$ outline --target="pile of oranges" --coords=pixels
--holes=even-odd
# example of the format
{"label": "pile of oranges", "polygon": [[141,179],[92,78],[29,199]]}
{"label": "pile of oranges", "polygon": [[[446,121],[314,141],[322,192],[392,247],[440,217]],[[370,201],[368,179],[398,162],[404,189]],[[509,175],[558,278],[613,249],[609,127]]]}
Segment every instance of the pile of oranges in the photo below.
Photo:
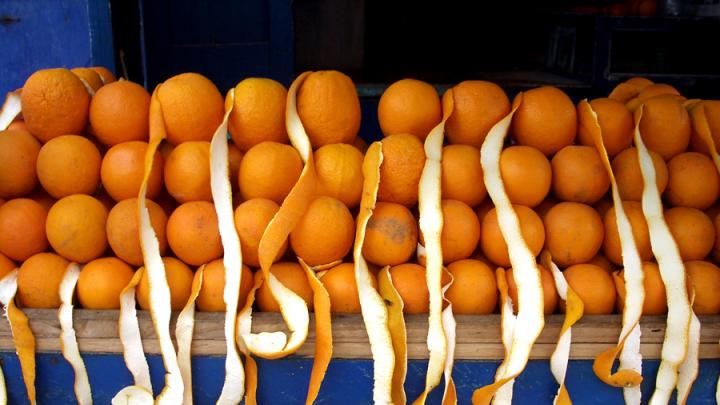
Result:
{"label": "pile of oranges", "polygon": [[[69,262],[83,263],[76,294],[82,308],[118,309],[120,293],[143,262],[139,239],[137,201],[148,147],[150,94],[140,85],[115,78],[104,68],[40,70],[29,77],[21,90],[22,116],[0,133],[0,277],[18,266],[18,303],[31,308],[58,308],[58,287]],[[625,287],[622,280],[622,257],[608,175],[571,98],[555,87],[539,87],[526,92],[510,126],[511,141],[499,157],[502,181],[519,219],[523,237],[534,255],[547,249],[590,314],[608,314],[622,310]],[[665,219],[676,242],[695,293],[694,309],[697,314],[720,314],[720,270],[715,263],[720,257],[720,177],[684,106],[685,98],[673,87],[638,78],[624,84],[635,90],[589,101],[598,116],[603,138],[645,272],[645,315],[667,312],[664,286],[650,246],[648,230],[640,202],[643,183],[633,138],[633,110],[645,106],[640,130],[653,158],[659,189],[666,204]],[[200,311],[225,311],[223,251],[210,184],[210,140],[223,119],[225,99],[215,85],[200,74],[184,73],[165,81],[158,93],[167,134],[148,175],[147,206],[165,266],[173,310],[181,309],[190,296],[195,268],[206,266],[197,305]],[[353,81],[337,70],[310,73],[297,94],[297,110],[314,150],[317,193],[278,254],[270,272],[313,307],[312,291],[298,258],[316,270],[329,295],[334,313],[360,313],[351,253],[356,231],[355,219],[363,190],[363,162],[366,144],[359,136],[361,109]],[[486,314],[499,311],[495,267],[507,268],[509,296],[518,301],[508,250],[484,183],[479,150],[491,127],[510,112],[511,102],[501,87],[485,81],[464,81],[453,88],[454,109],[445,126],[448,144],[442,149],[442,260],[454,280],[446,294],[457,314]],[[418,186],[426,159],[423,141],[443,117],[442,100],[433,85],[405,78],[389,86],[380,99],[377,113],[383,137],[378,202],[368,224],[362,253],[375,272],[387,265],[407,313],[428,313],[428,291],[423,258],[416,254],[424,239],[418,227]],[[287,136],[285,117],[287,89],[273,79],[247,78],[237,86],[229,121],[229,163],[235,210],[234,219],[243,254],[240,306],[245,302],[259,264],[258,247],[264,231],[299,178],[305,164]],[[540,265],[546,315],[561,310],[551,272]],[[720,143],[720,101],[704,102],[715,143]],[[278,311],[278,305],[265,284],[257,292],[256,307],[262,311]],[[138,306],[149,309],[147,274],[136,289]]]}

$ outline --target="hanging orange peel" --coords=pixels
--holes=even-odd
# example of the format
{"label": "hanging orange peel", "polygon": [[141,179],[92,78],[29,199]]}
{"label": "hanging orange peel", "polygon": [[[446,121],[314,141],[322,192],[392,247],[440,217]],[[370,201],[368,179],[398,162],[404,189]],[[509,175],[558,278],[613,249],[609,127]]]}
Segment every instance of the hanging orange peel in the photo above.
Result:
{"label": "hanging orange peel", "polygon": [[[688,342],[688,351],[685,359],[679,368],[677,388],[677,404],[682,405],[686,404],[693,384],[697,377],[699,372],[699,353],[701,324],[694,310],[691,314],[691,321],[689,329]],[[692,305],[694,301],[695,292],[694,289],[690,300]]]}
{"label": "hanging orange peel", "polygon": [[[502,379],[506,369],[512,343],[512,339],[517,318],[514,313],[513,304],[512,300],[508,293],[508,288],[506,272],[503,268],[497,268],[495,273],[500,299],[501,323],[501,339],[504,350],[504,359],[496,371],[495,381]],[[512,379],[499,388],[493,398],[493,403],[497,405],[506,404],[511,404],[512,402],[514,379]]]}
{"label": "hanging orange peel", "polygon": [[442,312],[442,322],[447,341],[447,353],[444,366],[443,374],[445,381],[445,389],[443,394],[442,405],[453,405],[457,404],[457,397],[456,388],[452,376],[452,371],[454,364],[454,359],[456,343],[456,322],[453,313],[452,304],[448,299],[444,298],[447,291],[453,282],[453,277],[444,267],[443,270],[450,281],[442,287],[443,300],[446,305]]}
{"label": "hanging orange peel", "polygon": [[569,394],[565,386],[565,382],[572,338],[572,326],[583,317],[584,307],[583,302],[577,294],[568,284],[563,274],[553,261],[549,251],[544,251],[541,255],[541,263],[552,272],[557,292],[560,297],[566,304],[565,317],[560,331],[557,345],[551,356],[550,361],[551,371],[559,385],[558,392],[554,400],[554,404],[561,405],[567,405],[572,404]]}
{"label": "hanging orange peel", "polygon": [[445,123],[453,110],[452,89],[449,89],[450,97],[443,97],[443,120],[431,130],[425,141],[424,146],[426,158],[419,184],[418,202],[419,214],[419,226],[423,236],[426,273],[426,281],[429,293],[429,316],[427,342],[429,353],[428,365],[424,390],[414,403],[417,405],[424,404],[428,395],[440,382],[444,372],[448,348],[448,344],[443,325],[443,295],[441,281],[443,269],[443,261],[441,245],[441,238],[443,223],[443,216],[441,206],[441,165]]}
{"label": "hanging orange peel", "polygon": [[19,90],[14,92],[9,92],[7,95],[2,107],[0,107],[0,132],[6,129],[20,113],[22,110],[21,100]]}
{"label": "hanging orange peel", "polygon": [[123,350],[123,356],[127,367],[133,377],[134,382],[134,386],[140,387],[144,389],[148,392],[152,393],[152,387],[148,363],[143,349],[142,340],[137,317],[135,294],[136,294],[136,289],[144,273],[144,268],[140,268],[134,274],[127,286],[121,291],[120,298],[120,307],[118,325],[119,337]]}
{"label": "hanging orange peel", "polygon": [[140,386],[133,385],[124,388],[114,396],[111,402],[112,405],[149,405],[153,404],[153,398],[152,391]]}
{"label": "hanging orange peel", "polygon": [[516,324],[507,358],[503,361],[506,365],[501,378],[490,385],[477,389],[473,394],[473,405],[488,404],[497,390],[521,373],[526,366],[532,346],[544,327],[543,300],[542,286],[535,256],[532,254],[522,236],[518,218],[505,191],[500,172],[499,159],[514,113],[522,102],[522,93],[519,93],[514,100],[511,112],[492,127],[483,143],[481,150],[481,163],[484,174],[484,181],[489,195],[495,205],[501,232],[507,244],[518,292],[518,312]]}
{"label": "hanging orange peel", "polygon": [[195,322],[194,318],[195,310],[195,302],[202,286],[203,271],[205,266],[203,266],[197,270],[198,276],[194,277],[191,288],[191,293],[186,304],[179,314],[176,323],[175,335],[177,342],[178,352],[177,356],[183,383],[185,388],[184,393],[183,405],[192,405],[193,401],[192,392],[191,353],[191,348]]}
{"label": "hanging orange peel", "polygon": [[686,288],[686,272],[676,244],[664,218],[662,201],[656,185],[656,174],[652,160],[641,136],[639,128],[643,113],[642,104],[635,112],[635,121],[634,140],[637,148],[640,167],[644,184],[642,199],[642,209],[647,222],[652,250],[659,267],[661,278],[665,286],[668,308],[667,325],[661,355],[661,361],[657,376],[655,390],[649,402],[652,405],[668,403],[670,397],[678,382],[678,371],[687,354],[689,333],[692,316],[692,311]]}
{"label": "hanging orange peel", "polygon": [[378,290],[387,307],[388,317],[388,329],[391,335],[393,350],[395,361],[392,377],[392,385],[391,396],[393,404],[406,404],[407,399],[404,387],[407,371],[407,338],[405,322],[403,313],[404,303],[401,297],[393,284],[392,277],[389,271],[390,266],[385,266],[378,274]]}
{"label": "hanging orange peel", "polygon": [[[622,253],[624,270],[624,281],[627,291],[623,308],[622,329],[616,346],[603,352],[595,358],[593,370],[599,379],[609,385],[624,388],[624,395],[627,404],[640,404],[641,365],[642,359],[640,352],[640,332],[639,321],[641,316],[645,293],[644,288],[644,274],[642,270],[642,264],[632,232],[631,225],[624,209],[617,185],[603,141],[602,134],[597,115],[587,100],[582,100],[578,106],[578,114],[586,119],[578,120],[584,124],[584,129],[590,134],[610,180],[611,192]],[[618,355],[620,356],[620,368],[614,373],[612,372],[613,364]]]}
{"label": "hanging orange peel", "polygon": [[256,405],[257,375],[257,366],[245,343],[251,332],[252,320],[252,307],[254,303],[257,290],[261,287],[263,280],[262,273],[258,273],[253,280],[253,285],[244,304],[237,317],[236,340],[238,346],[245,358],[245,405]]}

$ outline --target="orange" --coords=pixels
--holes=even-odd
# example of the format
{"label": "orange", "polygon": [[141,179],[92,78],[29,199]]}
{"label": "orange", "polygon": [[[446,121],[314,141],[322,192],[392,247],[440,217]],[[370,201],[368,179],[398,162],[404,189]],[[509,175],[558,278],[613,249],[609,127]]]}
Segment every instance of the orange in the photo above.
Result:
{"label": "orange", "polygon": [[92,260],[83,267],[77,282],[77,293],[78,299],[82,307],[88,309],[120,309],[120,294],[133,277],[134,271],[128,264],[114,257],[105,257]]}
{"label": "orange", "polygon": [[[134,266],[139,266],[143,264],[143,257],[139,238],[138,213],[138,198],[131,198],[117,203],[110,211],[107,218],[106,231],[108,243],[116,256]],[[161,207],[152,200],[146,200],[146,205],[149,211],[150,221],[156,236],[161,256],[165,253],[167,246],[166,230],[167,216]]]}
{"label": "orange", "polygon": [[547,196],[551,186],[552,176],[551,162],[535,147],[515,145],[503,150],[500,157],[500,170],[506,193],[512,203],[534,207],[541,203]]}
{"label": "orange", "polygon": [[189,265],[198,266],[222,256],[223,248],[218,227],[218,218],[213,204],[205,201],[195,201],[185,203],[177,207],[168,220],[166,229],[168,244],[177,257]]}
{"label": "orange", "polygon": [[299,178],[303,168],[303,163],[298,153],[292,146],[273,142],[263,142],[250,149],[242,159],[238,178],[240,191],[244,199],[248,200],[254,198],[266,198],[281,204]]}
{"label": "orange", "polygon": [[[661,277],[658,265],[652,262],[642,262],[642,270],[644,274],[644,278],[643,283],[645,291],[645,298],[643,304],[642,315],[661,315],[667,313],[667,304],[665,287]],[[617,294],[617,303],[618,313],[623,311],[626,290],[624,280],[624,270],[620,270],[617,277],[614,278]]]}
{"label": "orange", "polygon": [[15,263],[4,255],[5,254],[0,253],[0,280],[3,278],[10,272],[18,267]]}
{"label": "orange", "polygon": [[661,155],[663,159],[668,160],[687,149],[690,140],[691,130],[690,118],[682,103],[676,99],[669,96],[658,96],[644,101],[643,116],[639,128],[643,140],[648,149],[656,152]]}
{"label": "orange", "polygon": [[418,224],[412,213],[402,204],[378,202],[367,224],[365,239],[362,252],[366,260],[379,266],[396,265],[407,262],[416,251],[418,238]]}
{"label": "orange", "polygon": [[408,133],[417,137],[421,140],[425,139],[429,133],[442,119],[442,109],[440,99],[434,87],[423,81],[412,79],[402,79],[389,86],[383,93],[379,101],[378,110],[378,120],[382,131],[385,136],[402,133]]}
{"label": "orange", "polygon": [[[704,108],[707,121],[716,149],[720,149],[720,100],[703,100],[703,108]],[[706,143],[700,139],[694,127],[693,128],[691,139],[692,150],[709,155],[709,152]]]}
{"label": "orange", "polygon": [[356,136],[360,127],[361,113],[360,104],[354,83],[347,75],[337,71],[331,70],[313,72],[307,76],[297,93],[297,109],[299,117],[306,131],[313,148],[335,143],[352,143]]}
{"label": "orange", "polygon": [[[172,257],[163,257],[162,259],[165,269],[166,280],[170,290],[170,303],[172,311],[179,311],[186,305],[191,293],[193,274],[192,270],[185,264],[181,261]],[[136,290],[136,299],[141,309],[146,310],[150,310],[150,291],[148,272],[145,270]]]}
{"label": "orange", "polygon": [[359,204],[362,192],[363,182],[362,166],[363,160],[363,154],[355,147],[345,144],[329,144],[318,149],[314,154],[314,159],[317,176],[317,194],[335,198],[341,201],[349,208],[354,208]]}
{"label": "orange", "polygon": [[474,211],[466,204],[460,201],[449,199],[442,199],[442,206],[443,224],[441,236],[441,245],[444,264],[451,263],[461,259],[465,259],[471,256],[477,247],[480,237],[480,223]]}
{"label": "orange", "polygon": [[585,204],[570,202],[562,202],[550,209],[544,219],[544,223],[546,235],[546,248],[551,253],[553,261],[560,267],[565,267],[570,265],[588,262],[598,253],[604,238],[604,225],[598,213],[591,207]]}
{"label": "orange", "polygon": [[679,91],[672,86],[667,84],[657,83],[653,83],[643,88],[639,93],[637,97],[640,100],[646,100],[657,96],[669,94],[670,95],[680,95]]}
{"label": "orange", "polygon": [[720,269],[715,264],[705,261],[691,261],[685,263],[686,270],[689,280],[688,280],[695,292],[695,300],[693,306],[694,314],[701,315],[717,315],[720,311],[720,296],[717,292],[720,287]]}
{"label": "orange", "polygon": [[102,80],[104,84],[108,84],[116,81],[116,79],[114,75],[108,68],[101,66],[96,66],[92,67],[89,67],[98,74]]}
{"label": "orange", "polygon": [[[636,201],[623,201],[623,207],[631,226],[634,239],[641,260],[648,261],[653,257],[649,236],[648,226],[642,210],[641,203]],[[608,259],[613,263],[617,265],[623,265],[622,252],[616,220],[615,211],[614,207],[608,210],[604,218],[605,236],[603,243],[603,252]]]}
{"label": "orange", "polygon": [[13,260],[22,261],[37,253],[47,250],[48,242],[45,233],[45,226],[47,215],[45,208],[34,200],[22,198],[10,200],[0,206],[0,252]]}
{"label": "orange", "polygon": [[609,188],[610,184],[609,178],[598,153],[594,147],[575,145],[571,145],[562,149],[553,157],[551,164],[553,173],[552,184],[554,194],[559,200],[579,202],[592,205],[605,195]]}
{"label": "orange", "polygon": [[[313,292],[308,281],[305,273],[298,263],[290,262],[280,262],[272,265],[269,272],[276,277],[285,287],[291,290],[302,298],[308,306],[308,309],[312,310],[313,304]],[[280,312],[279,306],[273,297],[268,286],[266,279],[257,291],[256,298],[257,305],[260,310],[266,312]],[[257,270],[254,277],[258,277],[262,272]]]}
{"label": "orange", "polygon": [[[250,266],[259,267],[258,247],[263,234],[269,223],[280,208],[278,204],[271,200],[260,198],[254,198],[246,201],[242,203],[235,209],[234,216],[235,225],[241,244],[243,262]],[[287,239],[282,246],[275,260],[277,260],[285,254],[288,244]]]}
{"label": "orange", "polygon": [[380,182],[377,197],[378,201],[398,203],[409,207],[415,205],[418,199],[418,188],[425,162],[425,155],[423,145],[418,138],[409,134],[397,134],[388,136],[382,140],[383,161],[380,167]]}
{"label": "orange", "polygon": [[676,156],[668,162],[668,185],[664,193],[665,198],[670,205],[705,209],[714,204],[720,191],[720,178],[711,158],[696,152],[686,152]]}
{"label": "orange", "polygon": [[467,145],[448,145],[443,148],[442,157],[442,197],[445,198],[458,200],[472,207],[479,205],[488,194],[484,185],[483,171],[480,162],[480,151],[475,147]]}
{"label": "orange", "polygon": [[[599,98],[590,101],[590,105],[597,115],[598,120],[602,133],[603,144],[610,158],[611,158],[630,146],[633,139],[634,123],[632,115],[625,105],[619,101],[607,98]],[[578,130],[578,141],[580,144],[595,147],[594,142],[590,133],[584,128],[595,124],[589,123],[585,123],[586,116],[578,116],[579,121]]]}
{"label": "orange", "polygon": [[596,265],[604,269],[609,273],[613,273],[616,269],[614,264],[609,261],[606,256],[600,253],[586,263]]}
{"label": "orange", "polygon": [[574,290],[583,302],[584,306],[584,314],[589,315],[611,314],[615,308],[616,296],[617,295],[613,279],[607,271],[598,266],[590,264],[576,264],[565,269],[563,273],[570,288]]}
{"label": "orange", "polygon": [[168,140],[171,144],[176,145],[188,141],[210,141],[217,128],[223,120],[224,110],[224,103],[223,98],[215,85],[205,77],[196,73],[182,73],[169,79],[162,84],[158,91],[158,97],[161,104]]}
{"label": "orange", "polygon": [[28,133],[16,130],[9,130],[7,131],[0,131],[0,197],[5,198],[15,198],[27,195],[34,189],[38,181],[36,173],[36,162],[40,149],[40,145],[34,137]]}
{"label": "orange", "polygon": [[149,133],[149,118],[150,94],[141,86],[128,80],[124,80],[104,85],[94,96],[90,104],[89,117],[91,126],[97,139],[103,144],[109,146],[124,142],[135,141],[147,141]]}
{"label": "orange", "polygon": [[81,80],[69,70],[60,68],[61,69],[50,69],[38,70],[29,77],[22,88],[21,99],[23,117],[29,131],[44,143],[55,137],[67,134],[80,133],[85,129],[87,122],[90,97]]}
{"label": "orange", "polygon": [[[644,183],[639,164],[637,148],[631,147],[618,154],[612,161],[611,166],[616,180],[619,193],[623,200],[637,201],[641,201]],[[668,171],[667,166],[661,156],[655,152],[649,151],[655,171],[656,177],[656,185],[660,193],[663,193],[668,183]]]}
{"label": "orange", "polygon": [[167,190],[178,202],[182,203],[192,201],[212,201],[212,196],[210,182],[210,143],[203,141],[191,141],[178,144],[170,154],[164,166],[164,179]]}
{"label": "orange", "polygon": [[69,263],[70,262],[55,253],[38,253],[25,260],[20,267],[17,276],[17,295],[20,306],[31,308],[58,308],[60,304],[59,287]]}
{"label": "orange", "polygon": [[[224,299],[225,277],[225,268],[223,263],[223,259],[216,259],[205,265],[202,283],[196,302],[199,311],[208,312],[225,312],[226,308]],[[238,309],[242,308],[245,304],[249,293],[253,285],[253,274],[247,266],[241,265],[241,276],[238,305]],[[194,279],[198,278],[199,272],[195,271]]]}
{"label": "orange", "polygon": [[404,303],[403,312],[407,314],[415,314],[428,313],[429,309],[429,293],[426,280],[426,272],[425,268],[417,264],[411,263],[406,263],[394,266],[390,268],[390,275],[394,286]]}
{"label": "orange", "polygon": [[[543,302],[544,314],[547,315],[552,314],[555,310],[558,304],[559,300],[553,276],[550,270],[541,265],[536,265],[540,272],[540,278],[543,291]],[[517,286],[513,276],[513,270],[511,267],[506,273],[506,277],[508,285],[508,293],[513,302],[514,311],[517,312],[518,308]]]}
{"label": "orange", "polygon": [[[452,115],[447,120],[445,126],[446,135],[450,143],[471,145],[480,148],[489,130],[506,115],[510,112],[510,102],[505,92],[497,85],[491,82],[476,80],[462,81],[451,89],[454,102]],[[450,92],[443,94],[443,99],[449,97]]]}
{"label": "orange", "polygon": [[653,84],[651,80],[641,77],[633,77],[615,87],[611,93],[609,98],[625,103],[636,97],[643,89]]}
{"label": "orange", "polygon": [[[119,201],[138,196],[143,178],[145,156],[148,146],[147,142],[132,141],[117,144],[111,147],[102,159],[101,168],[101,179],[104,189],[115,201]],[[156,151],[147,185],[147,198],[155,198],[159,195],[163,185],[163,157]]]}
{"label": "orange", "polygon": [[32,135],[30,131],[29,131],[25,122],[16,118],[16,120],[10,123],[6,129],[6,130],[11,131],[18,131],[23,132],[27,134]]}
{"label": "orange", "polygon": [[720,234],[720,214],[716,214],[714,217],[713,222],[715,230],[716,238],[716,240],[713,249],[713,257],[716,261],[720,261],[720,237],[716,236]]}
{"label": "orange", "polygon": [[[354,274],[354,267],[353,263],[342,263],[324,272],[321,276],[320,280],[327,291],[330,299],[332,313],[360,313],[361,309],[358,290]],[[371,272],[371,280],[375,288],[377,288],[377,281]]]}
{"label": "orange", "polygon": [[92,92],[93,94],[99,90],[104,84],[103,80],[97,72],[89,68],[81,67],[73,68],[70,71],[81,79],[88,90]]}
{"label": "orange", "polygon": [[[494,207],[484,218],[481,227],[481,235],[480,242],[482,250],[486,257],[498,266],[509,267],[511,264],[507,245],[499,227],[496,209]],[[531,252],[536,256],[540,253],[545,241],[545,232],[542,220],[532,209],[521,205],[512,205],[518,218],[523,238]]]}
{"label": "orange", "polygon": [[523,100],[513,118],[511,131],[518,144],[535,147],[548,156],[553,154],[564,147],[571,144],[575,138],[577,130],[577,118],[575,106],[570,98],[562,91],[555,87],[543,86],[523,93]]}
{"label": "orange", "polygon": [[665,220],[676,243],[683,261],[703,260],[711,252],[715,242],[715,229],[712,220],[704,213],[697,209],[685,207],[675,207],[668,209],[664,212]]}
{"label": "orange", "polygon": [[317,197],[308,207],[303,216],[289,235],[290,244],[294,252],[310,266],[322,265],[331,263],[340,260],[347,255],[353,245],[355,230],[355,225],[352,215],[346,206],[338,200],[331,197]]}
{"label": "orange", "polygon": [[498,295],[495,274],[486,264],[478,260],[468,259],[452,262],[447,268],[449,272],[453,277],[453,283],[446,292],[445,297],[453,304],[453,312],[457,314],[489,314],[493,312],[497,305],[497,299]]}
{"label": "orange", "polygon": [[108,212],[105,206],[98,199],[86,195],[78,194],[62,198],[56,202],[47,214],[46,233],[50,244],[57,253],[69,260],[81,263],[86,263],[102,255],[107,248],[106,223]]}
{"label": "orange", "polygon": [[40,149],[37,159],[37,175],[42,186],[50,195],[58,199],[73,194],[93,194],[97,189],[100,182],[101,160],[100,153],[95,145],[88,139],[78,135],[64,135],[51,139]]}
{"label": "orange", "polygon": [[268,78],[247,78],[238,83],[234,91],[235,95],[233,109],[229,117],[228,128],[234,143],[242,152],[247,151],[256,144],[266,141],[289,143],[285,125],[285,116],[287,92],[284,86],[278,82]]}

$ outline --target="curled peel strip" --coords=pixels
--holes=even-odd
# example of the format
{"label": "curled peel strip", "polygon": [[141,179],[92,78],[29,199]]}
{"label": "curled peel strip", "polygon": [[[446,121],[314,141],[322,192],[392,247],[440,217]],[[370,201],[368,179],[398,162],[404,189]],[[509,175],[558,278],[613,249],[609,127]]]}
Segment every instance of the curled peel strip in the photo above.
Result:
{"label": "curled peel strip", "polygon": [[0,302],[3,306],[5,315],[8,320],[17,354],[19,360],[29,402],[34,405],[36,401],[35,378],[36,374],[35,369],[35,339],[26,316],[15,304],[14,299],[17,289],[17,269],[12,271],[0,280]]}
{"label": "curled peel strip", "polygon": [[122,291],[120,295],[120,310],[118,323],[119,337],[121,343],[123,347],[123,356],[127,367],[133,377],[134,382],[134,386],[143,387],[147,392],[152,392],[152,388],[148,363],[143,349],[142,340],[137,317],[135,294],[136,288],[142,278],[145,269],[141,268],[136,271],[128,284]]}
{"label": "curled peel strip", "polygon": [[[685,359],[680,367],[677,388],[677,404],[682,405],[686,404],[693,384],[699,373],[699,352],[701,323],[696,315],[693,311],[689,329],[688,344],[688,352]],[[691,307],[694,300],[694,290],[691,300]]]}
{"label": "curled peel strip", "polygon": [[[496,382],[502,379],[507,367],[515,326],[517,319],[513,311],[513,303],[508,293],[508,287],[505,270],[502,268],[498,268],[495,273],[500,297],[501,323],[501,339],[504,349],[504,359],[496,371],[495,380]],[[500,405],[511,404],[513,392],[514,379],[511,379],[497,390],[493,399],[493,405]]]}
{"label": "curled peel strip", "polygon": [[447,299],[444,296],[448,288],[452,285],[453,279],[452,275],[444,269],[451,281],[442,287],[443,299],[447,306],[442,310],[442,322],[447,341],[447,354],[445,360],[443,375],[446,382],[442,401],[442,405],[453,405],[457,404],[457,396],[455,384],[452,378],[452,371],[454,364],[454,358],[456,342],[456,323],[452,309],[452,303]]}
{"label": "curled peel strip", "polygon": [[112,405],[149,405],[153,404],[153,399],[152,392],[146,388],[138,386],[128,386],[119,391],[113,398],[111,402]]}
{"label": "curled peel strip", "polygon": [[689,332],[692,316],[692,312],[686,289],[686,272],[676,244],[664,219],[662,202],[656,184],[656,175],[652,160],[640,134],[639,125],[642,119],[643,109],[642,105],[635,111],[635,122],[634,139],[638,152],[639,162],[644,184],[642,199],[643,212],[647,222],[652,250],[658,264],[662,280],[665,286],[668,305],[667,325],[661,355],[661,361],[657,376],[655,390],[650,400],[650,405],[667,404],[678,380],[678,371],[687,354]]}
{"label": "curled peel strip", "polygon": [[718,172],[720,172],[720,156],[718,153],[717,148],[713,140],[711,129],[708,122],[703,102],[701,101],[697,101],[693,103],[691,102],[686,104],[687,109],[688,108],[693,126],[697,134],[707,147],[709,152]]}
{"label": "curled peel strip", "polygon": [[247,347],[246,342],[250,339],[252,322],[252,307],[255,300],[256,292],[263,283],[262,272],[254,278],[253,285],[248,295],[247,300],[243,307],[238,314],[236,332],[237,330],[236,341],[240,350],[243,354],[245,358],[245,405],[256,405],[257,375],[257,366]]}
{"label": "curled peel strip", "polygon": [[79,405],[92,404],[92,398],[90,385],[87,372],[79,350],[75,332],[73,325],[73,306],[72,302],[75,289],[80,273],[80,267],[75,263],[69,263],[59,287],[59,294],[61,302],[58,312],[58,317],[61,329],[60,338],[62,354],[72,367],[75,375],[74,389],[77,400]]}
{"label": "curled peel strip", "polygon": [[385,266],[378,274],[378,290],[387,307],[388,315],[388,326],[391,336],[395,362],[392,377],[392,403],[397,405],[402,404],[406,404],[407,400],[404,386],[407,370],[407,339],[405,322],[403,312],[404,304],[401,297],[394,286],[389,270],[389,266]]}
{"label": "curled peel strip", "polygon": [[176,323],[176,329],[175,333],[178,349],[178,360],[180,371],[185,389],[184,394],[183,405],[192,405],[193,401],[192,390],[191,351],[195,320],[194,321],[195,307],[195,302],[202,285],[204,265],[198,270],[199,276],[194,278],[191,289],[191,293],[186,304],[178,316]]}
{"label": "curled peel strip", "polygon": [[500,230],[507,244],[518,292],[518,312],[516,325],[502,378],[494,383],[476,390],[473,395],[473,403],[476,405],[489,403],[495,392],[507,382],[519,375],[526,366],[532,346],[542,330],[544,323],[542,285],[535,257],[528,248],[522,236],[519,221],[505,191],[500,172],[499,161],[502,149],[513,115],[522,102],[522,92],[513,101],[512,111],[490,129],[481,149],[481,163],[484,174],[485,185],[497,211]]}
{"label": "curled peel strip", "polygon": [[[640,403],[640,391],[639,386],[642,380],[641,369],[642,358],[640,352],[640,330],[639,323],[645,296],[642,264],[632,232],[631,225],[624,209],[617,185],[603,141],[602,134],[597,115],[587,100],[582,100],[578,107],[578,114],[589,118],[579,120],[593,139],[596,148],[610,180],[613,203],[616,215],[616,222],[620,239],[624,270],[624,280],[626,288],[626,295],[622,321],[622,329],[616,346],[603,352],[596,357],[593,366],[593,371],[599,379],[607,384],[617,387],[623,387],[626,403],[630,405]],[[617,372],[612,372],[613,363],[620,354],[620,366]]]}
{"label": "curled peel strip", "polygon": [[20,113],[22,109],[20,96],[19,91],[14,92],[9,92],[6,97],[5,101],[0,109],[0,131],[7,129],[7,128]]}

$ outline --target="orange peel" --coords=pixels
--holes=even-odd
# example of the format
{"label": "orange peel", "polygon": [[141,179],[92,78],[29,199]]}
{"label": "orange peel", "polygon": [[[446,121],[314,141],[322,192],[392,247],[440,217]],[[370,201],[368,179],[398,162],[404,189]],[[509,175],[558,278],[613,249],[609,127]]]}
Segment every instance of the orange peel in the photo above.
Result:
{"label": "orange peel", "polygon": [[257,366],[245,343],[245,339],[248,338],[251,332],[252,320],[252,307],[254,303],[257,290],[261,287],[263,280],[262,272],[256,278],[254,276],[253,285],[249,293],[245,304],[237,315],[236,341],[240,350],[245,358],[245,405],[254,405],[257,403],[256,398],[257,382]]}
{"label": "orange peel", "polygon": [[456,343],[456,322],[453,314],[452,303],[445,297],[445,293],[452,284],[453,280],[453,276],[445,269],[443,269],[451,281],[442,287],[443,300],[446,305],[442,312],[442,322],[447,342],[447,353],[444,366],[443,374],[445,381],[445,388],[442,400],[442,405],[453,405],[457,404],[457,394],[455,384],[452,378],[452,372],[454,364],[454,359]]}
{"label": "orange peel", "polygon": [[146,388],[138,386],[129,386],[124,388],[115,395],[111,401],[111,405],[149,405],[153,404],[153,397],[152,392]]}
{"label": "orange peel", "polygon": [[[689,329],[688,343],[688,352],[685,359],[679,368],[677,388],[677,404],[682,405],[686,404],[693,384],[697,377],[699,372],[699,350],[701,325],[697,316],[693,311],[691,317],[691,321]],[[694,301],[694,291],[691,301],[691,306]]]}
{"label": "orange peel", "polygon": [[707,120],[706,112],[702,101],[690,100],[691,101],[697,101],[693,103],[691,102],[686,103],[686,107],[688,108],[691,119],[691,121],[696,133],[707,147],[718,172],[720,172],[720,154],[718,154],[717,148],[713,140],[711,129]]}
{"label": "orange peel", "polygon": [[[496,382],[502,379],[502,377],[507,367],[507,360],[509,357],[515,326],[517,319],[514,313],[512,297],[509,297],[506,271],[502,268],[498,268],[495,273],[500,299],[501,323],[501,339],[504,350],[504,357],[503,361],[497,369],[495,377]],[[493,403],[500,404],[510,404],[512,401],[514,379],[511,379],[498,389],[493,399]]]}
{"label": "orange peel", "polygon": [[21,112],[22,110],[21,100],[19,91],[7,93],[7,96],[1,108],[0,106],[0,131],[5,130]]}
{"label": "orange peel", "polygon": [[392,377],[392,388],[391,395],[393,404],[406,404],[407,399],[404,387],[407,371],[407,338],[406,327],[403,313],[404,303],[392,281],[392,277],[389,271],[390,266],[385,266],[378,274],[378,290],[387,307],[388,315],[388,326],[391,336],[395,362]]}
{"label": "orange peel", "polygon": [[137,317],[135,294],[136,289],[144,273],[144,268],[140,268],[134,274],[127,286],[121,291],[120,298],[120,311],[118,323],[119,338],[123,349],[123,356],[127,367],[133,377],[134,382],[134,386],[143,388],[148,392],[152,393],[152,386],[148,363],[143,349],[142,340]]}
{"label": "orange peel", "polygon": [[192,387],[191,356],[191,347],[194,329],[195,302],[202,286],[204,266],[197,270],[198,276],[193,278],[191,289],[191,293],[186,304],[181,311],[176,321],[176,325],[175,334],[177,342],[178,352],[177,354],[179,366],[185,389],[184,394],[183,405],[189,405],[193,404]]}

